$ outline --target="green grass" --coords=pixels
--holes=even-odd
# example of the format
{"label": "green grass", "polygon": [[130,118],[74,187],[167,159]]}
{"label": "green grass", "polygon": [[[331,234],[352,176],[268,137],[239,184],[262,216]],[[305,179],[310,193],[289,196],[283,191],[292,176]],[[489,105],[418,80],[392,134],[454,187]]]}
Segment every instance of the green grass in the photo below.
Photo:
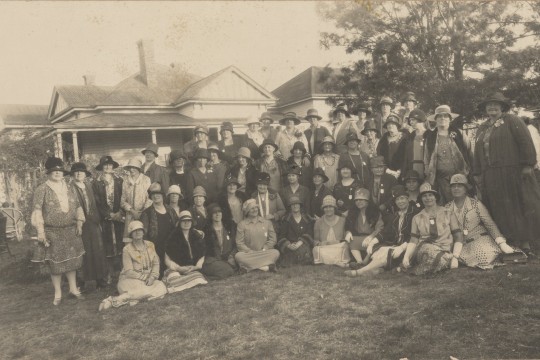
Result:
{"label": "green grass", "polygon": [[[165,299],[98,313],[97,308],[101,300],[114,292],[114,288],[89,293],[85,301],[66,300],[57,308],[52,306],[53,291],[49,280],[27,266],[23,257],[4,266],[0,270],[0,346],[2,359],[287,359],[449,359],[449,355],[461,359],[540,358],[540,264],[505,266],[489,272],[465,268],[429,277],[419,277],[387,273],[368,278],[345,278],[340,268],[324,266],[310,266],[282,269],[277,274],[263,273],[250,273],[167,296]],[[1,264],[5,264],[6,255],[2,255]]]}

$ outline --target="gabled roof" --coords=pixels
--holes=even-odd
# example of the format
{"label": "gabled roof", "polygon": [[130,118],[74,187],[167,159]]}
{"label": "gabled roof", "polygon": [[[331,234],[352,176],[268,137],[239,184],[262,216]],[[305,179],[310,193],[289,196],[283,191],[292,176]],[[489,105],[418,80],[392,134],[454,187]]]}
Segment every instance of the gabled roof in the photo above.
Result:
{"label": "gabled roof", "polygon": [[44,105],[28,105],[2,104],[0,107],[0,127],[10,127],[14,128],[21,127],[46,127],[51,125],[47,117],[47,112],[48,106]]}
{"label": "gabled roof", "polygon": [[335,80],[341,71],[338,69],[327,67],[318,67],[312,66],[275,89],[272,93],[279,99],[276,105],[277,107],[284,106],[302,100],[318,96],[331,96],[339,93]]}
{"label": "gabled roof", "polygon": [[234,66],[230,66],[192,84],[176,99],[175,103],[180,103],[191,100],[261,100],[267,100],[274,101],[277,99],[269,92],[244,73]]}
{"label": "gabled roof", "polygon": [[95,106],[104,100],[110,91],[111,87],[106,86],[84,85],[60,85],[55,87],[55,88],[58,93],[70,107],[91,107]]}
{"label": "gabled roof", "polygon": [[54,124],[54,128],[59,129],[69,129],[76,128],[81,130],[88,129],[100,129],[131,128],[153,128],[192,127],[199,121],[180,114],[158,114],[154,113],[144,114],[120,114],[102,113],[91,116],[75,119]]}

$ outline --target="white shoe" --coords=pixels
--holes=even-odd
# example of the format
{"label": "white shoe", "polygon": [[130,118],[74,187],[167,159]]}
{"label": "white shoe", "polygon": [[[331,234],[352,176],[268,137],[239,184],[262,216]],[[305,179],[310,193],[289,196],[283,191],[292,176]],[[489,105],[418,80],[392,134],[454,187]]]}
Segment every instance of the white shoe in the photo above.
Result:
{"label": "white shoe", "polygon": [[499,245],[499,246],[502,252],[506,254],[510,254],[515,252],[514,249],[505,242],[504,242],[500,244]]}

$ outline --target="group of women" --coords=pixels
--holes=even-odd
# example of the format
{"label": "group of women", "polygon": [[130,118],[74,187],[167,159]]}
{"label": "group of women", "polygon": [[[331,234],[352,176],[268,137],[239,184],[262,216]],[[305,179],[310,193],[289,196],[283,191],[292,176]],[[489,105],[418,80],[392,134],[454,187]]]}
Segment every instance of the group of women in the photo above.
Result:
{"label": "group of women", "polygon": [[[68,172],[59,158],[49,158],[45,165],[49,179],[35,190],[32,223],[37,231],[39,244],[33,260],[48,263],[55,291],[54,306],[62,302],[61,275],[67,274],[70,297],[84,298],[77,285],[76,272],[79,268],[85,281],[95,280],[98,286],[108,286],[114,275],[114,257],[122,256],[122,269],[118,278],[118,296],[107,297],[100,305],[100,310],[157,298],[215,280],[250,271],[277,271],[277,267],[313,264],[338,265],[349,277],[395,269],[415,274],[432,273],[462,265],[487,269],[498,265],[501,254],[523,250],[530,255],[540,217],[540,193],[533,170],[537,165],[536,153],[529,132],[522,120],[508,113],[509,102],[497,93],[478,105],[487,112],[487,119],[478,130],[474,150],[461,130],[451,122],[456,117],[447,105],[439,106],[429,118],[420,109],[413,109],[404,117],[390,111],[380,128],[367,107],[359,107],[359,121],[350,121],[347,109],[339,106],[334,113],[334,128],[332,132],[317,123],[322,118],[311,108],[305,118],[312,126],[303,133],[296,128],[300,120],[295,114],[287,113],[280,123],[285,127],[278,131],[270,126],[272,119],[266,112],[260,119],[250,119],[244,140],[235,145],[232,124],[224,123],[221,129],[222,140],[216,144],[207,141],[207,131],[201,126],[195,127],[195,138],[184,151],[174,150],[170,155],[171,168],[167,173],[155,168],[152,145],[143,150],[148,164],[132,158],[124,168],[129,173],[123,178],[115,174],[119,164],[109,156],[102,157],[96,169],[100,175],[90,182],[91,174],[83,163],[75,163]],[[69,185],[63,179],[69,172],[72,180]]]}

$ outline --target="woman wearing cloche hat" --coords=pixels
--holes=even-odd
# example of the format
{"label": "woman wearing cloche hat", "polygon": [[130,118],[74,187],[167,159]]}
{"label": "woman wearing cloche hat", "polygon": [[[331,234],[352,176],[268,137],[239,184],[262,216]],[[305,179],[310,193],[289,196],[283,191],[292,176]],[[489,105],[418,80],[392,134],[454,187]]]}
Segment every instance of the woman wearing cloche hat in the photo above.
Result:
{"label": "woman wearing cloche hat", "polygon": [[280,265],[285,267],[293,265],[308,265],[313,263],[312,246],[313,248],[313,225],[312,221],[306,214],[302,212],[303,202],[299,197],[292,195],[289,200],[289,211],[282,221],[280,233],[278,235],[278,241],[277,246],[280,251]]}
{"label": "woman wearing cloche hat", "polygon": [[510,107],[509,101],[500,93],[495,93],[479,104],[479,109],[487,113],[488,119],[478,128],[474,154],[474,173],[478,178],[481,185],[482,199],[509,244],[519,247],[527,253],[531,251],[531,245],[540,247],[535,241],[540,233],[540,199],[539,188],[532,170],[536,163],[536,155],[533,142],[526,126],[523,121],[514,115],[507,113]]}
{"label": "woman wearing cloche hat", "polygon": [[249,148],[245,147],[241,147],[236,154],[236,163],[230,168],[225,177],[226,179],[235,178],[238,185],[236,190],[241,191],[246,195],[249,196],[256,190],[256,183],[257,170],[253,164],[253,160],[251,157],[251,152]]}
{"label": "woman wearing cloche hat", "polygon": [[320,152],[315,158],[313,167],[322,169],[328,178],[326,185],[332,191],[334,187],[338,180],[338,168],[340,156],[335,152],[336,148],[336,144],[334,138],[331,136],[326,136],[322,141],[320,147],[321,147]]}
{"label": "woman wearing cloche hat", "polygon": [[[128,224],[133,220],[139,220],[142,211],[152,205],[152,200],[148,197],[148,193],[147,191],[151,184],[150,178],[143,174],[141,169],[142,165],[141,161],[137,159],[131,159],[125,167],[124,165],[124,169],[128,170],[129,174],[124,180],[122,190],[121,207],[125,212],[125,223]],[[127,237],[127,228],[125,226],[124,237]]]}
{"label": "woman wearing cloche hat", "polygon": [[198,149],[193,156],[194,160],[194,166],[189,172],[186,183],[186,195],[191,198],[193,195],[194,188],[200,186],[206,190],[207,201],[210,202],[216,201],[220,188],[217,174],[212,169],[208,163],[210,159],[210,156],[207,149]]}

